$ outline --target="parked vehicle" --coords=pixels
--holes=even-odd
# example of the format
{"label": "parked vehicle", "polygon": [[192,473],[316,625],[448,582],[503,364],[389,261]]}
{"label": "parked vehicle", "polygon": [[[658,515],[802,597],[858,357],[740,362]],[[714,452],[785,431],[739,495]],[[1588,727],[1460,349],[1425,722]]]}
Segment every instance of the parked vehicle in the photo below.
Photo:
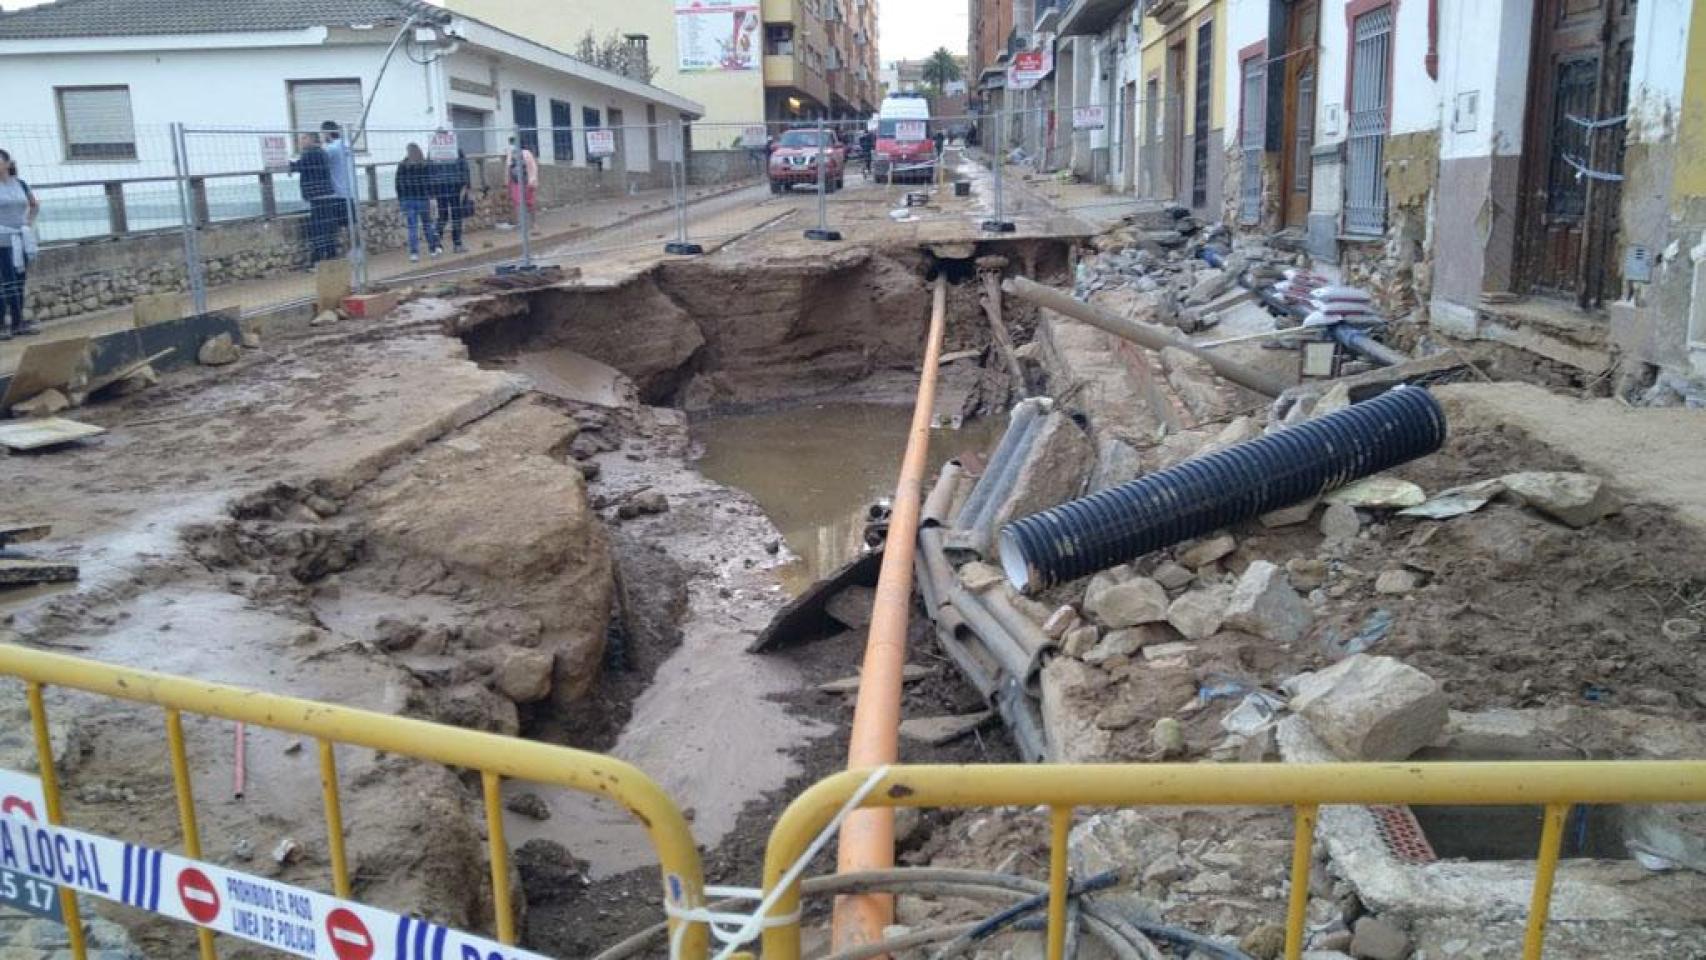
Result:
{"label": "parked vehicle", "polygon": [[769,182],[773,193],[782,194],[795,185],[805,184],[815,186],[819,181],[818,161],[821,154],[825,166],[824,181],[829,192],[839,191],[844,186],[847,150],[833,130],[793,129],[782,134],[771,153],[769,161]]}
{"label": "parked vehicle", "polygon": [[904,96],[890,96],[883,101],[878,117],[877,139],[872,174],[878,180],[930,182],[934,177],[938,151],[930,136],[930,118],[928,102],[924,98]]}

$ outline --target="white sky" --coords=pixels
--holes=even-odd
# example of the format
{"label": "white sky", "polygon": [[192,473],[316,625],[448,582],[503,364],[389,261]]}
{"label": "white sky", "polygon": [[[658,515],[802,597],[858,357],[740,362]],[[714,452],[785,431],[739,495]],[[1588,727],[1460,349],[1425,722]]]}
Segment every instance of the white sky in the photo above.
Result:
{"label": "white sky", "polygon": [[968,34],[968,0],[877,0],[879,17],[879,55],[884,64],[899,59],[921,59],[945,45],[954,54],[966,53]]}

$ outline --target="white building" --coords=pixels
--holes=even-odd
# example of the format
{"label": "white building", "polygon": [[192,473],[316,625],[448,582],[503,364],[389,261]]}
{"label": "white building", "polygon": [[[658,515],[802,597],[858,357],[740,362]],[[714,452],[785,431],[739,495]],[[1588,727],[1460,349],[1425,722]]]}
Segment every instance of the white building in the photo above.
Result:
{"label": "white building", "polygon": [[[116,207],[131,230],[177,221],[175,185],[160,179],[175,176],[172,123],[182,123],[191,172],[208,176],[206,194],[211,207],[261,204],[256,175],[278,168],[278,135],[317,128],[327,119],[353,129],[370,101],[366,137],[357,143],[360,164],[393,164],[411,141],[427,147],[434,130],[454,128],[468,155],[498,152],[516,129],[545,163],[652,173],[669,150],[671,124],[704,115],[699,103],[606,70],[465,16],[405,0],[324,0],[312,4],[252,0],[62,0],[0,15],[0,88],[6,91],[0,119],[0,142],[48,203],[43,226],[47,239],[77,235],[69,210],[106,221]],[[276,202],[285,207],[298,198],[287,174],[277,173]],[[383,197],[390,188],[390,176],[369,176]],[[588,155],[613,143],[616,154],[601,161]],[[595,128],[619,128],[615,138],[586,135]],[[388,64],[385,50],[402,37]]]}

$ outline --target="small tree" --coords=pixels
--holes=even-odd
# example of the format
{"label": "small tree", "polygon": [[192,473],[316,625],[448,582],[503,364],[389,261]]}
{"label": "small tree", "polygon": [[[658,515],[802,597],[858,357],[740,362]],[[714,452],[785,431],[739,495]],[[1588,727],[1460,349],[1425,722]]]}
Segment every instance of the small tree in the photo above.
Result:
{"label": "small tree", "polygon": [[941,95],[949,82],[961,80],[962,74],[958,61],[946,47],[940,47],[928,57],[922,69],[922,79],[933,88],[937,95]]}

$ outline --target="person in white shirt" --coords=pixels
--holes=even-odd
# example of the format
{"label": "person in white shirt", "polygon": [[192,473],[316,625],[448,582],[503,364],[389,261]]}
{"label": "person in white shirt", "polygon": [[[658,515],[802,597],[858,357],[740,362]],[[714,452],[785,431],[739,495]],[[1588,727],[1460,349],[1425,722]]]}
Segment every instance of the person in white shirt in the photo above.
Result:
{"label": "person in white shirt", "polygon": [[0,339],[9,339],[15,335],[33,335],[39,331],[24,318],[24,295],[27,267],[36,254],[36,240],[33,229],[40,205],[26,182],[19,178],[16,165],[7,151],[0,150]]}

